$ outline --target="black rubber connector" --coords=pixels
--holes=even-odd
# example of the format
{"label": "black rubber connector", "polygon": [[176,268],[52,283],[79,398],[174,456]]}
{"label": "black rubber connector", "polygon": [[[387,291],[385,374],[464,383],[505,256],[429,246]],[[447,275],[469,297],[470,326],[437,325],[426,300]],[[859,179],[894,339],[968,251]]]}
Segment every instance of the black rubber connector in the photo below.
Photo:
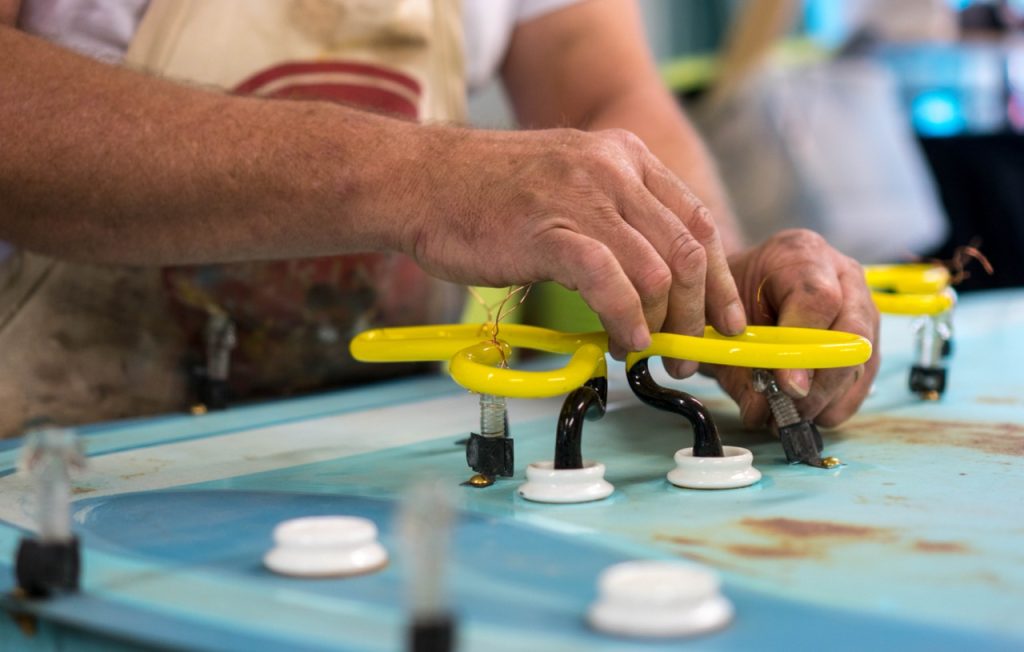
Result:
{"label": "black rubber connector", "polygon": [[210,411],[225,410],[231,401],[232,397],[226,380],[210,378],[205,365],[200,364],[188,368],[190,388],[198,403],[204,406]]}
{"label": "black rubber connector", "polygon": [[66,542],[45,542],[31,538],[23,538],[20,542],[16,555],[16,578],[19,586],[28,595],[35,598],[48,597],[57,593],[73,592],[78,590],[81,564],[78,538],[73,537]]}
{"label": "black rubber connector", "polygon": [[211,379],[207,377],[203,381],[200,386],[200,402],[210,410],[216,411],[228,408],[230,394],[227,382],[223,380],[219,380]]}
{"label": "black rubber connector", "polygon": [[512,437],[484,437],[476,433],[472,433],[466,445],[466,458],[468,466],[478,473],[490,477],[511,477],[514,473],[514,443]]}
{"label": "black rubber connector", "polygon": [[778,428],[778,432],[788,464],[805,463],[815,466],[819,465],[823,448],[823,441],[817,426],[812,422],[804,420],[798,423]]}
{"label": "black rubber connector", "polygon": [[687,393],[662,387],[656,383],[650,373],[647,359],[643,359],[634,364],[627,372],[627,378],[631,389],[640,400],[657,409],[678,414],[686,418],[691,425],[694,435],[693,451],[695,457],[723,457],[724,453],[717,428],[707,408],[698,400]]}
{"label": "black rubber connector", "polygon": [[446,614],[426,618],[418,619],[413,622],[409,628],[408,652],[449,652],[455,649],[456,622],[453,616]]}
{"label": "black rubber connector", "polygon": [[606,409],[608,381],[606,377],[597,377],[589,380],[582,386],[568,394],[562,406],[557,425],[554,464],[554,469],[579,469],[583,467],[582,448],[582,433],[584,420],[597,420],[604,416]]}
{"label": "black rubber connector", "polygon": [[942,367],[924,367],[916,365],[911,368],[909,380],[909,386],[910,390],[916,393],[926,393],[935,392],[940,395],[944,393],[946,386],[946,369]]}

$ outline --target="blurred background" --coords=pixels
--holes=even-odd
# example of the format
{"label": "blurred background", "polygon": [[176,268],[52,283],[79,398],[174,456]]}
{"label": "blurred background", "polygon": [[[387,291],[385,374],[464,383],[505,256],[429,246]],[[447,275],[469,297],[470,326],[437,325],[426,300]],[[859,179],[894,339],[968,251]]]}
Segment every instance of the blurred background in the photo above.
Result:
{"label": "blurred background", "polygon": [[[714,152],[737,213],[752,243],[783,227],[807,227],[821,232],[839,249],[865,263],[953,258],[958,247],[976,245],[996,270],[989,276],[978,266],[957,288],[962,291],[1024,285],[1024,0],[640,0],[650,43],[666,82],[686,108]],[[471,97],[471,119],[480,126],[503,127],[513,121],[496,86]],[[540,289],[541,298],[565,307],[566,296]],[[588,325],[571,321],[553,324],[565,328]]]}

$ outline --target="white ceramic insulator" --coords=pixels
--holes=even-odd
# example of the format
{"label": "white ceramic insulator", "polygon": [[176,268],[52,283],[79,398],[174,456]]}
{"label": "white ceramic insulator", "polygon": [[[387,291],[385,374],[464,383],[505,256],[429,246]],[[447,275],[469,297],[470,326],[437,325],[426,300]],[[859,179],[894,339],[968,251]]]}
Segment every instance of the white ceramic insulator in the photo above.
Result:
{"label": "white ceramic insulator", "polygon": [[350,516],[316,516],[293,519],[280,523],[274,530],[274,547],[264,557],[264,564],[271,570],[280,574],[299,577],[336,577],[363,574],[383,568],[388,560],[388,553],[378,541],[378,531],[374,523],[366,518]]}
{"label": "white ceramic insulator", "polygon": [[748,449],[731,446],[723,446],[724,457],[694,457],[692,448],[687,448],[676,451],[674,458],[677,467],[667,474],[668,481],[679,487],[697,489],[727,489],[745,487],[758,482],[762,477],[760,472],[752,466],[753,456]]}
{"label": "white ceramic insulator", "polygon": [[592,627],[603,632],[620,636],[649,637],[679,637],[699,635],[723,628],[733,617],[732,603],[720,593],[720,582],[716,573],[709,569],[695,565],[668,561],[629,561],[611,566],[600,575],[598,582],[599,597],[588,612],[588,619]]}
{"label": "white ceramic insulator", "polygon": [[606,498],[614,491],[614,486],[604,479],[605,467],[602,463],[586,460],[581,469],[555,469],[552,461],[535,462],[528,465],[526,471],[527,481],[518,488],[519,495],[529,501],[547,503],[578,503],[594,501]]}

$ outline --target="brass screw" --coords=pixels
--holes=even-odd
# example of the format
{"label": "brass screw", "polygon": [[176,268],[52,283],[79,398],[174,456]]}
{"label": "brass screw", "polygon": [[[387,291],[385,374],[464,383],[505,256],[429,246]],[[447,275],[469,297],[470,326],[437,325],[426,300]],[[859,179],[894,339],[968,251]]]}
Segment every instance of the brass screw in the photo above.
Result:
{"label": "brass screw", "polygon": [[476,474],[466,481],[466,485],[476,488],[483,488],[488,487],[494,484],[495,480],[494,478],[481,474]]}

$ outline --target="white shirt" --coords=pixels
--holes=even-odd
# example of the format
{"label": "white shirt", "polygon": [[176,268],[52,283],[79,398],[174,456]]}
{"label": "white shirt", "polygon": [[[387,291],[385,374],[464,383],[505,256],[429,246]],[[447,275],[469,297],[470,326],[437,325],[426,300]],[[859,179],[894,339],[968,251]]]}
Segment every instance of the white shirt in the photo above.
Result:
{"label": "white shirt", "polygon": [[[147,8],[149,0],[24,0],[19,18],[19,27],[91,57],[110,62],[117,62],[122,59]],[[471,91],[484,85],[496,74],[503,60],[513,31],[516,25],[582,0],[463,0],[463,15],[467,84]]]}

